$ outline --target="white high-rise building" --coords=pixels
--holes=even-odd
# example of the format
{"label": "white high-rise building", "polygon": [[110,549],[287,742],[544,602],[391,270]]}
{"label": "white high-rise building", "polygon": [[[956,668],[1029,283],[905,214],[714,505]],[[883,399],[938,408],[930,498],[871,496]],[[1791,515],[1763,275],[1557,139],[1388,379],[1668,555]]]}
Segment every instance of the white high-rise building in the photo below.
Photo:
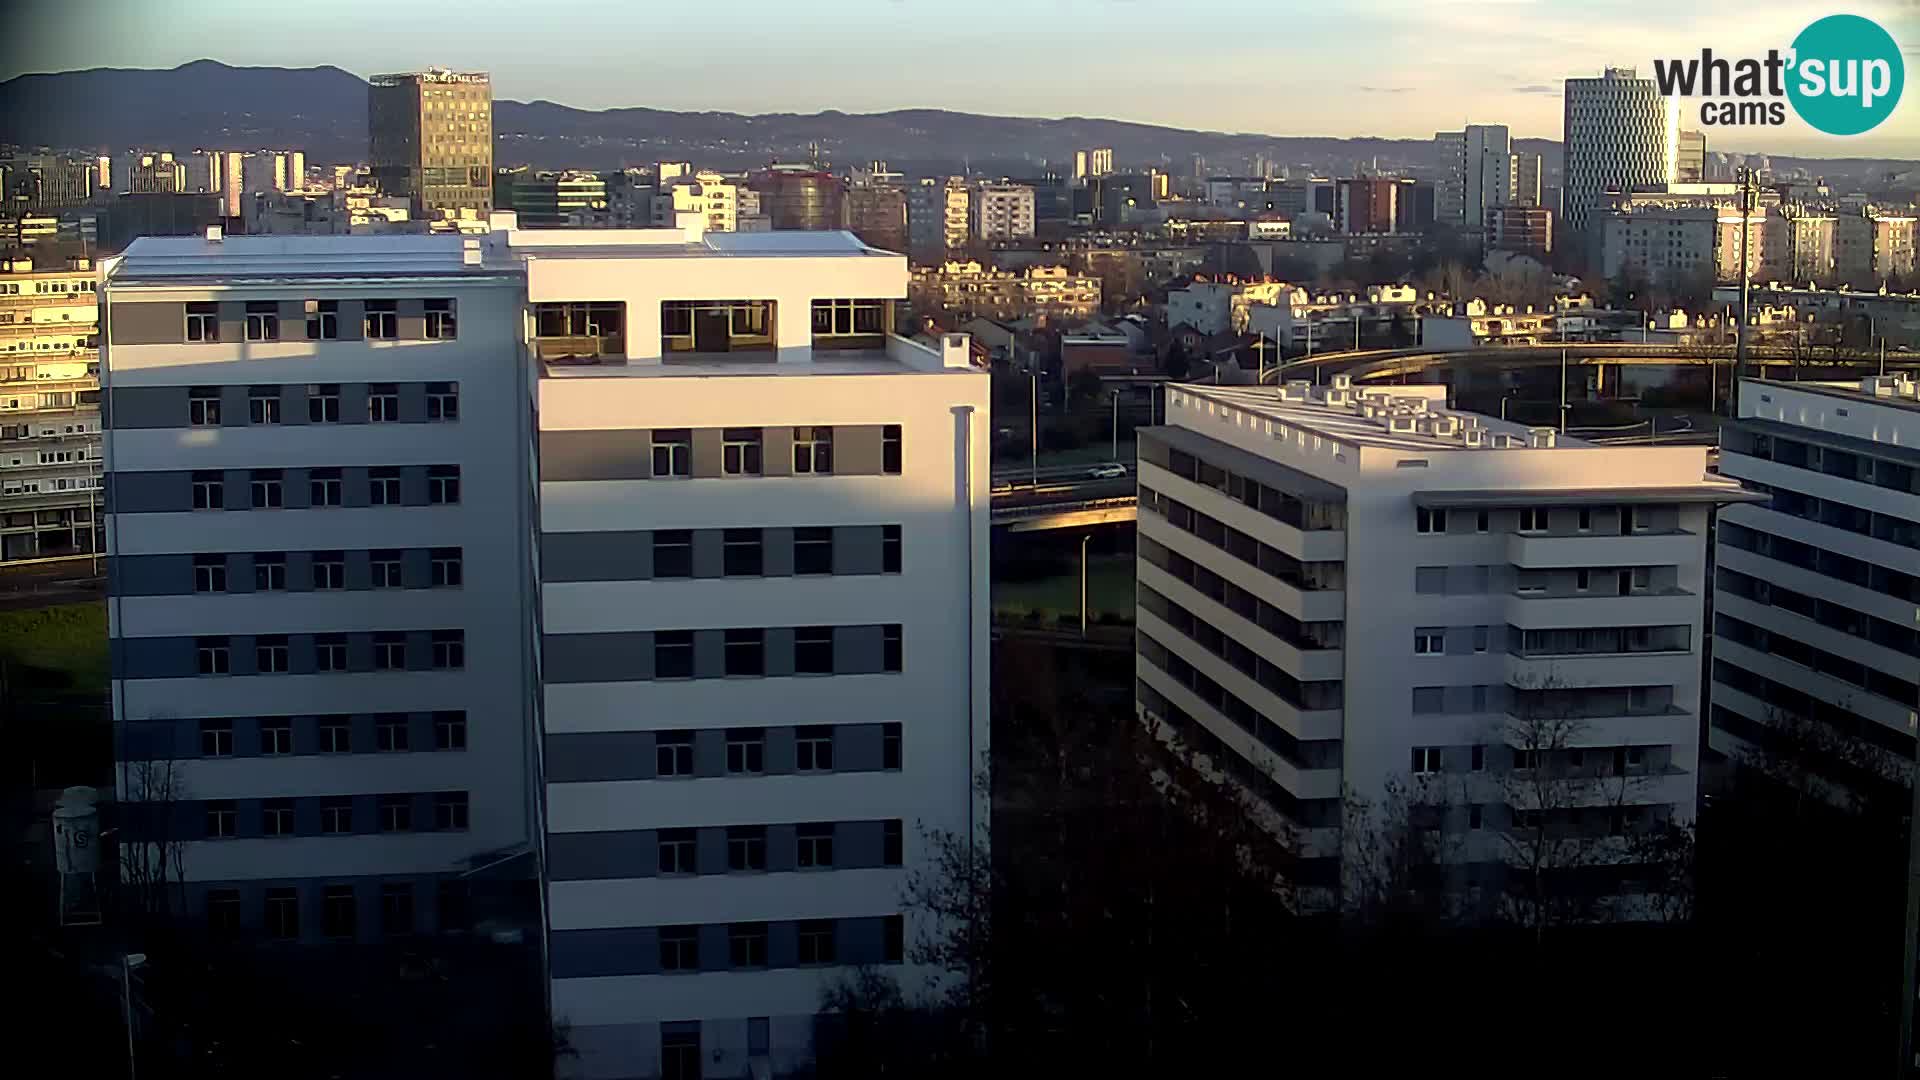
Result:
{"label": "white high-rise building", "polygon": [[1633,68],[1609,68],[1600,78],[1570,78],[1565,81],[1564,106],[1562,221],[1567,232],[1585,233],[1607,190],[1628,192],[1639,186],[1675,183],[1677,177],[1679,142],[1677,101],[1662,97],[1654,80],[1639,78]]}
{"label": "white high-rise building", "polygon": [[[1714,504],[1743,497],[1737,486],[1708,479],[1704,447],[1604,447],[1445,408],[1441,386],[1355,387],[1338,375],[1330,387],[1173,388],[1164,426],[1139,433],[1138,710],[1234,776],[1298,833],[1309,880],[1336,881],[1346,792],[1378,802],[1390,781],[1415,795],[1446,792],[1434,822],[1468,860],[1497,871],[1508,848],[1501,835],[1539,828],[1544,811],[1604,834],[1691,818],[1696,791],[1707,526]],[[1541,775],[1604,787],[1613,806],[1538,806],[1524,779]]]}
{"label": "white high-rise building", "polygon": [[712,232],[733,232],[739,230],[740,205],[742,186],[715,172],[703,171],[696,174],[680,174],[664,182],[661,191],[654,196],[653,224],[671,228],[680,220],[678,215],[690,212],[699,213],[705,221],[705,230]]}
{"label": "white high-rise building", "polygon": [[1435,133],[1434,140],[1443,165],[1436,182],[1435,201],[1436,220],[1459,226],[1474,228],[1484,227],[1489,209],[1505,206],[1539,206],[1541,198],[1541,163],[1539,155],[1513,152],[1510,129],[1505,125],[1467,125],[1462,131]]}
{"label": "white high-rise building", "polygon": [[900,967],[926,926],[901,903],[906,877],[930,858],[929,831],[984,840],[987,810],[972,782],[988,751],[989,386],[962,334],[928,347],[891,333],[907,262],[841,233],[712,234],[691,214],[685,229],[496,231],[487,235],[141,239],[107,273],[102,371],[116,426],[107,446],[116,703],[127,801],[141,802],[141,761],[178,764],[190,797],[163,816],[184,832],[188,904],[221,932],[299,941],[370,940],[459,928],[467,882],[539,867],[546,902],[518,924],[543,950],[551,1004],[587,1077],[785,1074],[807,1063],[822,989],[857,964],[889,967],[909,986],[931,973]]}
{"label": "white high-rise building", "polygon": [[1002,183],[981,183],[971,193],[971,232],[975,239],[990,241],[1031,237],[1035,231],[1035,193],[1033,188],[1025,185]]}
{"label": "white high-rise building", "polygon": [[1886,376],[1845,383],[1740,382],[1737,420],[1723,426],[1721,471],[1763,493],[1764,502],[1727,508],[1717,526],[1710,745],[1736,762],[1750,752],[1774,749],[1783,738],[1791,754],[1842,789],[1899,777],[1911,768],[1920,691],[1920,635],[1914,616],[1920,601],[1920,440],[1920,394],[1911,376]]}

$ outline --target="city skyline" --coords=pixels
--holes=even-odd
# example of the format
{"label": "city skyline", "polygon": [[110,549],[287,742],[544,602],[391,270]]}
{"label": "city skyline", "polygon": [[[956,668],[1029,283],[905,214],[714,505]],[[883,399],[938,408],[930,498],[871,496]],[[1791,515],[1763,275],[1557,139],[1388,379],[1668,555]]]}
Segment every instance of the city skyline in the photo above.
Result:
{"label": "city skyline", "polygon": [[[1141,48],[1144,4],[1061,1],[1039,6],[987,2],[980,17],[942,27],[954,63],[929,65],[919,50],[905,48],[923,11],[918,4],[842,2],[798,16],[776,5],[748,1],[736,13],[792,47],[784,50],[659,50],[656,42],[697,40],[710,30],[693,11],[593,10],[594,35],[498,18],[515,8],[495,0],[463,5],[461,23],[437,13],[398,13],[365,0],[343,0],[339,18],[299,34],[230,38],[211,51],[209,33],[246,16],[241,0],[208,0],[186,15],[121,4],[124,32],[105,39],[73,32],[73,9],[37,4],[18,23],[27,46],[0,58],[0,76],[115,66],[165,68],[205,58],[246,66],[337,66],[361,76],[433,65],[490,71],[497,97],[599,110],[631,107],[748,113],[877,112],[926,107],[1008,116],[1099,117],[1198,130],[1299,136],[1421,138],[1468,123],[1506,123],[1518,138],[1561,138],[1562,81],[1618,65],[1651,71],[1652,59],[1710,48],[1733,57],[1785,46],[1811,18],[1804,5],[1704,3],[1678,13],[1647,0],[1610,3],[1604,19],[1555,0],[1501,0],[1498,34],[1472,32],[1472,17],[1488,7],[1445,0],[1413,10],[1369,2],[1331,14],[1289,15],[1271,43],[1261,33],[1221,35],[1220,26],[1275,23],[1272,10],[1230,2],[1209,21],[1153,28],[1151,53]],[[1710,129],[1711,149],[1799,156],[1920,158],[1914,103],[1906,101],[1878,130],[1851,138],[1819,136],[1793,116],[1780,128]],[[1852,8],[1888,28],[1910,58],[1920,51],[1920,4],[1895,1]],[[1308,89],[1337,108],[1290,111],[1285,100]],[[821,71],[817,56],[841,49],[862,61]],[[1682,127],[1698,126],[1698,105],[1682,102]],[[1141,93],[1141,62],[1151,60],[1150,95]],[[1381,15],[1363,37],[1346,28]],[[1032,75],[1051,69],[1072,75],[1052,82]],[[1428,48],[1452,32],[1443,56]],[[384,32],[367,36],[352,28],[378,24]]]}

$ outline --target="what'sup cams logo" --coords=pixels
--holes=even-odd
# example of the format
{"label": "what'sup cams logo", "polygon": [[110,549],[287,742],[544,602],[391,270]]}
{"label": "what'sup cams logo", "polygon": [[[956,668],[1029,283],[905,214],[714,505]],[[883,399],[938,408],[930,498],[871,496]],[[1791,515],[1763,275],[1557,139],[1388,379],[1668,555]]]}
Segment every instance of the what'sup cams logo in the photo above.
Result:
{"label": "what'sup cams logo", "polygon": [[1785,53],[1771,48],[1764,59],[1748,58],[1729,60],[1704,48],[1698,58],[1654,60],[1659,91],[1669,97],[1704,97],[1699,116],[1701,126],[1783,126],[1788,103],[1804,122],[1827,135],[1857,135],[1873,129],[1893,113],[1903,92],[1904,66],[1900,49],[1890,34],[1873,21],[1856,15],[1832,15],[1806,26]]}

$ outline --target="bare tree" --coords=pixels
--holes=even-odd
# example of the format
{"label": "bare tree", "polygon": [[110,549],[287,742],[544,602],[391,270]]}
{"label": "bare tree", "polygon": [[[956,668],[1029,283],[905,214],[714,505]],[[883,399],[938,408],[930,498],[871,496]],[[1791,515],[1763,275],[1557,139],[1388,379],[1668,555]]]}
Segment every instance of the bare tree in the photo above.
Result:
{"label": "bare tree", "polygon": [[169,757],[132,760],[121,765],[119,866],[121,894],[128,918],[147,926],[166,921],[183,910],[185,841],[180,838],[178,825],[179,805],[188,797],[181,763]]}

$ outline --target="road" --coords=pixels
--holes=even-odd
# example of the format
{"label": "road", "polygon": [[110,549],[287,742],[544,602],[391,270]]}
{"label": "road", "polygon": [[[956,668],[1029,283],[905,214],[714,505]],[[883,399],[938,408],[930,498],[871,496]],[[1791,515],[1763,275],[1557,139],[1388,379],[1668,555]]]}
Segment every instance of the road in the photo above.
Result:
{"label": "road", "polygon": [[46,561],[17,566],[0,566],[0,610],[24,610],[104,599],[105,577],[97,576],[91,560],[84,557],[70,560]]}

